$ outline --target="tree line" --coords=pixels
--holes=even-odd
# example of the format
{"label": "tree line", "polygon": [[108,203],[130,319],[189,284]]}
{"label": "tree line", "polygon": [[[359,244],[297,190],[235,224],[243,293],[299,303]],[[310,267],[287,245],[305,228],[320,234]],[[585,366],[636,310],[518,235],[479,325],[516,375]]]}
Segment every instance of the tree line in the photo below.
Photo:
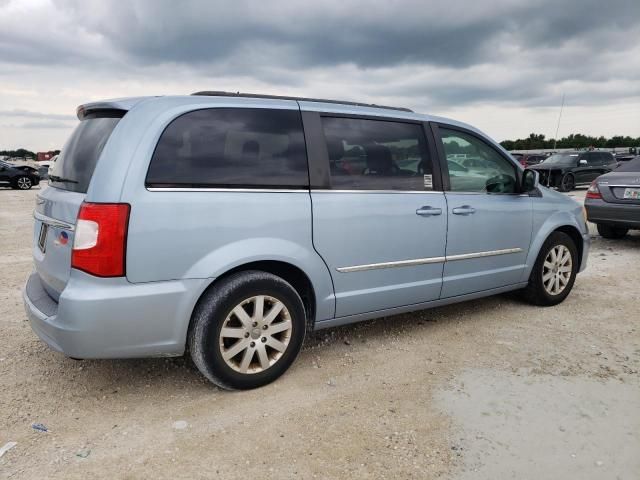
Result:
{"label": "tree line", "polygon": [[553,137],[548,139],[542,134],[531,133],[528,138],[513,140],[505,140],[499,143],[507,150],[523,150],[546,149],[551,149],[555,148],[560,149],[571,148],[582,149],[590,147],[601,148],[605,148],[624,147],[628,148],[635,147],[640,147],[640,137],[635,138],[628,136],[615,136],[608,138],[603,136],[597,137],[579,134],[571,134],[565,137],[558,139],[555,145]]}
{"label": "tree line", "polygon": [[[35,159],[36,157],[36,153],[29,150],[22,148],[14,150],[0,150],[0,156],[4,156],[22,158],[31,157]],[[60,150],[54,150],[54,155],[60,154]]]}

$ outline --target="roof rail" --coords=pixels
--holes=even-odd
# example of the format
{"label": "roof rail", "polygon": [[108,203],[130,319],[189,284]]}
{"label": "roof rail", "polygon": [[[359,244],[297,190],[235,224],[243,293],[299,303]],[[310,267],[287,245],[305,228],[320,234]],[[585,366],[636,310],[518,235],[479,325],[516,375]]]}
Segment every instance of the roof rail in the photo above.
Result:
{"label": "roof rail", "polygon": [[198,96],[220,96],[231,97],[254,98],[274,99],[316,102],[354,106],[377,108],[409,112],[413,113],[413,110],[402,107],[396,107],[356,102],[323,99],[288,96],[283,96],[263,94],[257,94],[236,92],[214,91],[199,91],[192,94]]}

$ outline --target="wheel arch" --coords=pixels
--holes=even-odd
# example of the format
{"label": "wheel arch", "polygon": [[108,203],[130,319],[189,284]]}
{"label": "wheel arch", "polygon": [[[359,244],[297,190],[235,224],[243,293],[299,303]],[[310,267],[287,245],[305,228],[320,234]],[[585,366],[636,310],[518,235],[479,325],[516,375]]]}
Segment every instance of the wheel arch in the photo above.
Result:
{"label": "wheel arch", "polygon": [[316,293],[310,278],[301,268],[288,262],[279,260],[261,260],[245,263],[231,268],[211,281],[209,285],[204,289],[196,301],[193,308],[187,332],[187,338],[193,326],[193,313],[204,295],[222,281],[234,274],[245,271],[261,271],[270,273],[281,278],[291,285],[301,298],[305,309],[307,331],[312,331],[315,325],[317,305]]}
{"label": "wheel arch", "polygon": [[537,233],[533,239],[530,247],[526,262],[527,266],[523,275],[522,280],[524,282],[528,281],[534,265],[543,245],[550,235],[556,232],[561,232],[567,234],[574,242],[578,251],[578,271],[581,271],[585,247],[583,237],[574,215],[569,212],[558,212],[557,214],[547,218],[543,225],[538,228]]}
{"label": "wheel arch", "polygon": [[578,253],[578,271],[580,271],[583,254],[584,250],[584,246],[583,242],[582,235],[579,230],[575,227],[571,225],[563,225],[550,232],[549,236],[550,235],[555,232],[561,232],[567,234],[572,240],[576,246]]}

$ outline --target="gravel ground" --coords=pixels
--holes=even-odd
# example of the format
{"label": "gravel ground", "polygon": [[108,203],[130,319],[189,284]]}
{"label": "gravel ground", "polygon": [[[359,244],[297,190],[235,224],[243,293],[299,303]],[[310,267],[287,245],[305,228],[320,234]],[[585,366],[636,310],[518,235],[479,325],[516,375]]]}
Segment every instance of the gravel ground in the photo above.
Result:
{"label": "gravel ground", "polygon": [[[320,332],[312,336],[292,369],[276,383],[255,391],[227,393],[208,384],[186,359],[75,361],[48,350],[30,330],[22,307],[21,288],[31,268],[31,212],[38,189],[26,192],[1,189],[0,194],[0,244],[2,248],[0,295],[0,447],[11,441],[18,443],[0,458],[0,478],[313,478],[590,479],[636,479],[640,477],[640,296],[637,285],[640,262],[640,231],[620,241],[608,241],[594,235],[589,268],[579,276],[570,297],[558,307],[543,309],[523,304],[511,294]],[[47,426],[47,433],[32,429],[34,422]],[[573,193],[581,201],[585,190]]]}

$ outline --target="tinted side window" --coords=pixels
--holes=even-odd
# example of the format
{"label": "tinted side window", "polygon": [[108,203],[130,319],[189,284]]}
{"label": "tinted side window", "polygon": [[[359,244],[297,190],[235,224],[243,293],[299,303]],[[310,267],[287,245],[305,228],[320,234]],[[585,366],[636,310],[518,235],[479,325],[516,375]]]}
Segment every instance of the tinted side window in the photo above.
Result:
{"label": "tinted side window", "polygon": [[607,152],[602,152],[600,153],[602,160],[602,164],[605,165],[610,165],[608,164],[616,163],[614,158],[612,154]]}
{"label": "tinted side window", "polygon": [[455,130],[440,128],[440,134],[449,172],[451,191],[466,192],[515,193],[517,186],[517,178],[514,165],[501,155],[492,147],[475,136]]}
{"label": "tinted side window", "polygon": [[391,121],[348,118],[322,117],[322,123],[329,156],[332,189],[383,190],[422,191],[433,189],[432,164],[427,152],[427,148],[422,125]]}
{"label": "tinted side window", "polygon": [[595,166],[602,165],[602,161],[601,156],[599,153],[593,152],[591,153],[587,153],[586,156],[587,162],[589,166]]}
{"label": "tinted side window", "polygon": [[292,188],[308,186],[307,160],[304,139],[299,111],[284,110],[228,108],[217,108],[189,112],[175,119],[162,134],[152,158],[146,181],[147,186],[237,187],[253,187]]}

